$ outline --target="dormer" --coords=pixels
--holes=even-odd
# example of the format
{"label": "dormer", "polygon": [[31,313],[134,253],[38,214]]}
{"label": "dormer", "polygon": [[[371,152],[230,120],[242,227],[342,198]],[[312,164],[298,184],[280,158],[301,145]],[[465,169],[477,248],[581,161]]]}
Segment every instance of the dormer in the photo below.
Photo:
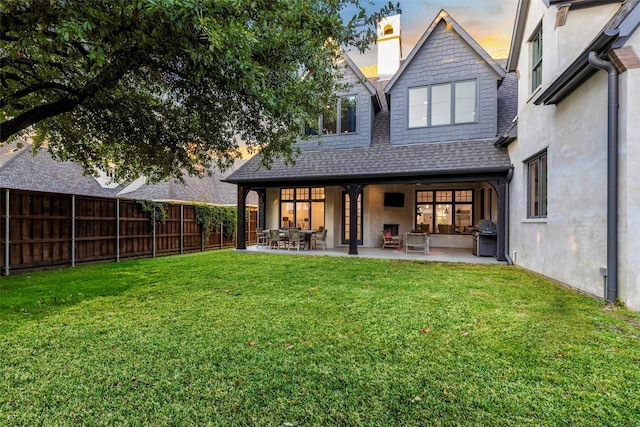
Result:
{"label": "dormer", "polygon": [[497,86],[506,75],[506,71],[443,9],[424,34],[385,88],[390,111],[391,129],[391,145],[402,145],[489,138],[495,137],[497,130]]}
{"label": "dormer", "polygon": [[363,148],[370,147],[374,113],[381,109],[380,99],[374,86],[362,73],[352,60],[345,53],[338,62],[338,66],[341,77],[342,90],[336,94],[336,99],[334,103],[324,106],[326,113],[319,117],[317,124],[310,124],[305,130],[308,139],[297,141],[298,147],[303,151],[311,151],[350,148]]}

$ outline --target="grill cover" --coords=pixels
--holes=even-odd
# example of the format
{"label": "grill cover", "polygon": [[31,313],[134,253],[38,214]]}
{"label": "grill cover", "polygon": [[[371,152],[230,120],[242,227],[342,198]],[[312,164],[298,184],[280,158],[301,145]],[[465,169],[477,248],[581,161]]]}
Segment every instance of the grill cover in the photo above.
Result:
{"label": "grill cover", "polygon": [[497,224],[490,220],[483,220],[478,227],[478,233],[483,234],[496,234],[497,232]]}

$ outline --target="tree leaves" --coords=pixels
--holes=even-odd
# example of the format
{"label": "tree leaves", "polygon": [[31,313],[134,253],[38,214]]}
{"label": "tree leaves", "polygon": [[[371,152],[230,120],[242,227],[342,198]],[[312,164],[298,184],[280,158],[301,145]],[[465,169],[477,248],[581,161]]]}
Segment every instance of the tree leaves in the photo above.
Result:
{"label": "tree leaves", "polygon": [[[392,4],[375,14],[367,14],[361,0],[307,0],[294,2],[282,0],[203,0],[197,1],[55,0],[43,2],[34,1],[5,1],[0,11],[2,47],[0,93],[0,142],[27,132],[36,134],[36,145],[46,141],[53,156],[80,162],[89,173],[110,163],[115,166],[116,176],[123,181],[143,173],[151,183],[172,176],[180,178],[184,171],[194,174],[215,164],[223,170],[239,155],[240,142],[262,152],[265,166],[277,155],[292,160],[296,152],[294,145],[303,123],[309,122],[335,93],[338,78],[336,64],[341,48],[350,45],[362,48],[374,40],[373,24],[377,16],[397,10]],[[354,17],[346,22],[340,14],[347,5],[356,10]]]}

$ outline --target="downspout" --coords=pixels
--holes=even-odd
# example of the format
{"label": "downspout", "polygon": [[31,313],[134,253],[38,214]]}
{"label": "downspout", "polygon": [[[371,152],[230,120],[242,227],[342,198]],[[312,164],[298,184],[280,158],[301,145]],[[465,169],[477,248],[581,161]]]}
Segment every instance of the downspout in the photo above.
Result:
{"label": "downspout", "polygon": [[617,216],[618,196],[618,83],[618,72],[616,68],[611,62],[601,59],[595,51],[590,51],[588,57],[589,64],[595,68],[606,70],[608,74],[608,119],[607,192],[607,275],[605,300],[614,304],[618,296],[618,220]]}
{"label": "downspout", "polygon": [[510,256],[510,252],[509,239],[510,241],[509,232],[509,210],[510,212],[509,203],[509,190],[510,182],[513,177],[513,166],[508,171],[506,179],[505,200],[505,215],[504,213],[505,221],[505,252],[504,256],[509,266],[514,264],[512,259]]}

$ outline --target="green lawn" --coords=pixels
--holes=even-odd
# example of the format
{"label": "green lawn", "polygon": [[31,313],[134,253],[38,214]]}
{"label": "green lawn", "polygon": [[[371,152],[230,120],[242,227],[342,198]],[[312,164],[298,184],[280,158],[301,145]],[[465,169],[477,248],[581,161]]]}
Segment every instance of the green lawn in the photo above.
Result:
{"label": "green lawn", "polygon": [[270,425],[274,426],[395,425],[640,425],[640,314],[612,307],[514,267],[415,262],[338,257],[306,257],[220,251],[0,277],[0,425]]}

